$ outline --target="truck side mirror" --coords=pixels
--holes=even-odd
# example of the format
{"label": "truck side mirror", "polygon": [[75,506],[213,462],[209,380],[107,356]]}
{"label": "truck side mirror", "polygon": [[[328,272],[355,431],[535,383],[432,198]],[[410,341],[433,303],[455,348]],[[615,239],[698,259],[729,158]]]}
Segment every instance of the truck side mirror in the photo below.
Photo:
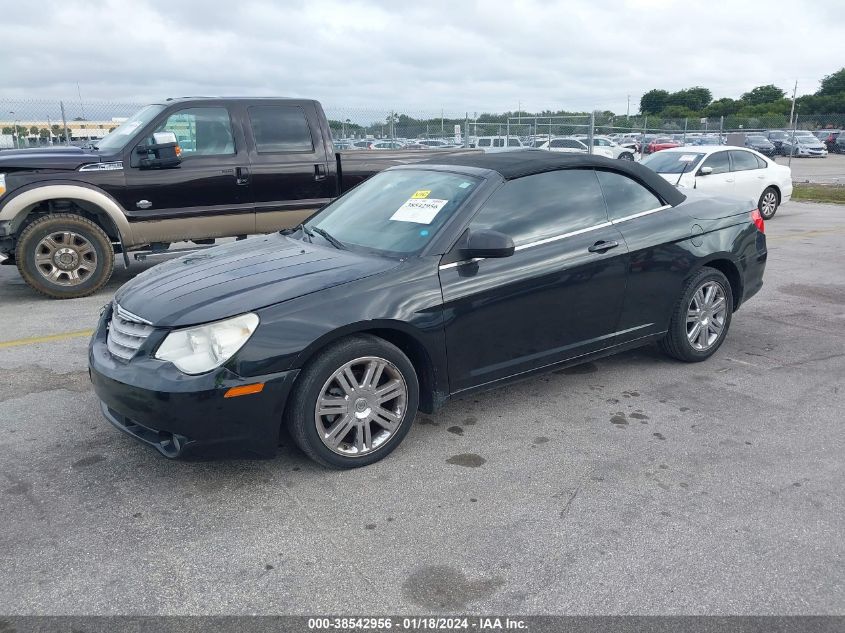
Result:
{"label": "truck side mirror", "polygon": [[173,132],[158,132],[153,134],[153,144],[145,145],[141,145],[136,148],[135,152],[144,157],[139,160],[139,167],[142,169],[171,168],[176,167],[181,163],[181,157],[182,151]]}

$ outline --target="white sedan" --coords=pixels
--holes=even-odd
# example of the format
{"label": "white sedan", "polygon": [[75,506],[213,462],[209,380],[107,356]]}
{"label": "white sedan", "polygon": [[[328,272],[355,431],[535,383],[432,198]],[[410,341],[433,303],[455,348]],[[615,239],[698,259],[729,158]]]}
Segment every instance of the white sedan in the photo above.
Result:
{"label": "white sedan", "polygon": [[730,146],[689,146],[661,150],[646,157],[642,163],[658,173],[665,179],[678,187],[697,189],[703,192],[753,200],[764,219],[769,220],[774,216],[779,206],[791,198],[793,186],[790,168],[779,164],[757,152],[746,148]]}
{"label": "white sedan", "polygon": [[[588,146],[581,140],[571,137],[553,137],[539,144],[535,140],[535,147],[552,152],[575,153],[588,153]],[[594,147],[593,154],[600,155],[610,158],[615,158],[609,149],[602,147]]]}

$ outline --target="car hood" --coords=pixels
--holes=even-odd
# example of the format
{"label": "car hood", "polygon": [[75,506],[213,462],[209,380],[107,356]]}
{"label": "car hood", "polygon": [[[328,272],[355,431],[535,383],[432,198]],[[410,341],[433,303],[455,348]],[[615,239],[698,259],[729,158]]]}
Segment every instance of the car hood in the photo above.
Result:
{"label": "car hood", "polygon": [[160,327],[180,327],[215,321],[261,308],[386,271],[397,266],[398,260],[321,246],[292,239],[278,233],[239,241],[174,259],[143,272],[118,290],[114,299],[122,308]]}
{"label": "car hood", "polygon": [[101,161],[101,155],[94,150],[85,150],[76,146],[60,147],[54,147],[11,150],[0,150],[0,171],[7,169],[44,169],[75,170],[84,164],[97,162]]}

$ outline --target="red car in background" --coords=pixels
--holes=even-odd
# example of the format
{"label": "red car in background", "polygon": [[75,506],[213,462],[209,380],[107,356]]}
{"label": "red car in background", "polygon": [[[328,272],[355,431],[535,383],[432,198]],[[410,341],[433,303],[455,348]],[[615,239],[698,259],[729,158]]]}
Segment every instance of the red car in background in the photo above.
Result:
{"label": "red car in background", "polygon": [[646,146],[646,154],[650,154],[662,150],[672,148],[679,147],[682,145],[671,138],[667,137],[659,137],[649,142]]}

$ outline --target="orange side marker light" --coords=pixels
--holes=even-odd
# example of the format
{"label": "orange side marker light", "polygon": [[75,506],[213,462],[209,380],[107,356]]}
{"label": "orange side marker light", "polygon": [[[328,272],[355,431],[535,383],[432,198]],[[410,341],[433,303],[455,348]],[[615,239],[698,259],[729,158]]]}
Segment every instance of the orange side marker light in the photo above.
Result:
{"label": "orange side marker light", "polygon": [[260,393],[264,387],[264,382],[246,385],[229,388],[224,395],[224,398],[230,398]]}

